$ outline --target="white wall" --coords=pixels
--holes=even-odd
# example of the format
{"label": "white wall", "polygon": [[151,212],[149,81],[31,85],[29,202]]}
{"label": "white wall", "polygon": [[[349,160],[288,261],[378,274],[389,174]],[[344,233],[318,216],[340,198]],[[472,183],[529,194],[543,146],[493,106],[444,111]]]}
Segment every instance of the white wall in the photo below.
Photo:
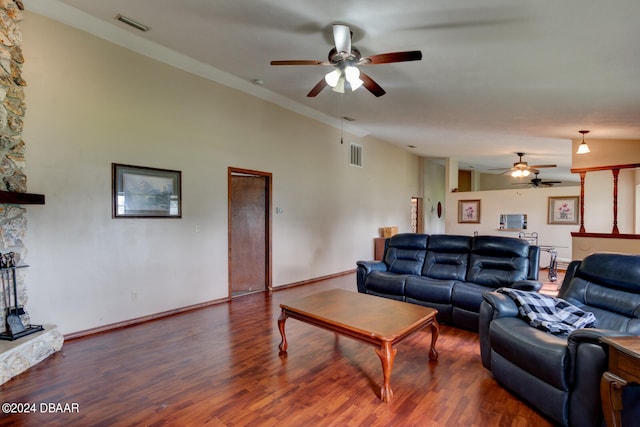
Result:
{"label": "white wall", "polygon": [[[423,161],[423,182],[424,192],[423,199],[424,221],[424,232],[428,234],[444,234],[445,230],[445,190],[446,186],[445,167],[435,160],[426,158]],[[441,202],[442,210],[442,214],[440,219],[437,214],[437,204]]]}
{"label": "white wall", "polygon": [[[581,187],[550,187],[548,188],[530,188],[514,190],[499,190],[451,193],[447,194],[446,233],[451,234],[472,235],[476,230],[481,235],[495,235],[509,237],[518,237],[518,231],[499,231],[499,215],[504,214],[527,214],[528,225],[527,232],[537,232],[539,236],[539,244],[557,246],[558,258],[572,260],[572,249],[571,232],[579,231],[579,225],[569,225],[547,224],[548,196],[579,196]],[[481,208],[480,223],[458,223],[458,200],[477,199],[481,200]],[[549,258],[545,252],[541,254],[541,264],[545,264]]]}
{"label": "white wall", "polygon": [[[420,158],[375,139],[345,135],[345,145],[340,145],[339,130],[264,101],[163,64],[27,11],[23,23],[27,112],[24,131],[29,192],[46,194],[46,206],[28,206],[27,263],[31,265],[27,277],[28,307],[33,323],[57,323],[63,333],[70,333],[228,296],[227,241],[227,168],[231,166],[273,173],[273,203],[283,211],[273,217],[273,285],[278,286],[354,269],[356,260],[373,257],[373,241],[380,226],[397,225],[401,231],[410,231],[410,198],[417,193]],[[180,170],[183,178],[183,219],[111,219],[111,166],[112,162]],[[348,166],[348,140],[364,145],[364,169]]]}

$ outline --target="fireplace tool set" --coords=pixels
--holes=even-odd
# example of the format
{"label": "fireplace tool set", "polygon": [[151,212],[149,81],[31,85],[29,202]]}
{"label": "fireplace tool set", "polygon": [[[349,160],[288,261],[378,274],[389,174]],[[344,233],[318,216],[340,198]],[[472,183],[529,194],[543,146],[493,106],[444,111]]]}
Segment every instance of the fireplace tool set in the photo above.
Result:
{"label": "fireplace tool set", "polygon": [[2,284],[2,289],[3,301],[6,312],[5,322],[6,324],[6,331],[0,334],[0,340],[14,340],[38,331],[42,331],[44,328],[38,325],[33,325],[25,326],[19,316],[25,314],[24,308],[18,304],[18,299],[16,275],[16,269],[26,267],[28,265],[16,266],[15,255],[12,251],[4,254],[0,254],[0,280]]}

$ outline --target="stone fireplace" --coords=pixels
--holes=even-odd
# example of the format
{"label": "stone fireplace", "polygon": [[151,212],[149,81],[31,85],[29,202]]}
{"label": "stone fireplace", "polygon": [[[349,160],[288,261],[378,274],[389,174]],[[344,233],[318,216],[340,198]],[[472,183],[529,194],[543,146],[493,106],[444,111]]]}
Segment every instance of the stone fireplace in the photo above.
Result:
{"label": "stone fireplace", "polygon": [[[27,194],[27,178],[24,172],[25,158],[25,143],[22,138],[22,133],[26,109],[24,90],[26,83],[22,77],[22,67],[24,60],[22,53],[22,35],[20,27],[24,8],[21,0],[0,0],[0,254],[14,252],[16,265],[24,265],[27,251],[24,245],[27,225],[25,204],[44,203],[44,196]],[[46,325],[44,331],[35,333],[13,341],[0,341],[0,385],[62,348],[63,338],[55,326]],[[24,313],[19,316],[23,325],[30,325],[30,318],[27,308],[28,296],[26,286],[27,268],[16,269],[16,285],[19,304],[24,306]],[[11,303],[4,298],[0,298],[0,334],[6,331],[6,317]]]}

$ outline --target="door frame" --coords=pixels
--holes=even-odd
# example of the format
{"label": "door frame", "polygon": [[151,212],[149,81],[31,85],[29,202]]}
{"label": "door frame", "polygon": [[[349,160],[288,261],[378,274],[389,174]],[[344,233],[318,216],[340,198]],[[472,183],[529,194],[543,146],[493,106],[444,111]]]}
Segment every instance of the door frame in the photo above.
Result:
{"label": "door frame", "polygon": [[424,205],[422,197],[415,196],[411,198],[412,205],[415,199],[416,211],[416,228],[415,233],[424,233],[424,214],[423,207]]}
{"label": "door frame", "polygon": [[265,210],[265,224],[266,228],[265,233],[266,238],[265,245],[266,256],[265,263],[265,290],[271,292],[272,290],[272,217],[271,213],[272,209],[272,173],[246,169],[233,167],[228,167],[228,199],[227,203],[228,209],[228,295],[230,300],[232,297],[232,245],[232,227],[231,223],[232,219],[231,203],[232,185],[231,180],[233,175],[245,175],[256,176],[265,178],[266,203]]}

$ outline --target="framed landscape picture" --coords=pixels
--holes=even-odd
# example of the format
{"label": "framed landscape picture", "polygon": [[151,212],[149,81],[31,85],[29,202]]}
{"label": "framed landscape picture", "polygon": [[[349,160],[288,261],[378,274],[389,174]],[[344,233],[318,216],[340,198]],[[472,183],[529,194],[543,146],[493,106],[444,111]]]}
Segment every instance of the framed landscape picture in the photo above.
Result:
{"label": "framed landscape picture", "polygon": [[458,200],[458,223],[480,223],[480,200]]}
{"label": "framed landscape picture", "polygon": [[113,186],[112,197],[112,214],[113,218],[127,217],[132,218],[181,218],[181,171],[117,164],[113,163],[112,168],[112,182]]}
{"label": "framed landscape picture", "polygon": [[558,224],[573,225],[579,223],[579,196],[563,196],[561,197],[548,197],[548,224]]}

